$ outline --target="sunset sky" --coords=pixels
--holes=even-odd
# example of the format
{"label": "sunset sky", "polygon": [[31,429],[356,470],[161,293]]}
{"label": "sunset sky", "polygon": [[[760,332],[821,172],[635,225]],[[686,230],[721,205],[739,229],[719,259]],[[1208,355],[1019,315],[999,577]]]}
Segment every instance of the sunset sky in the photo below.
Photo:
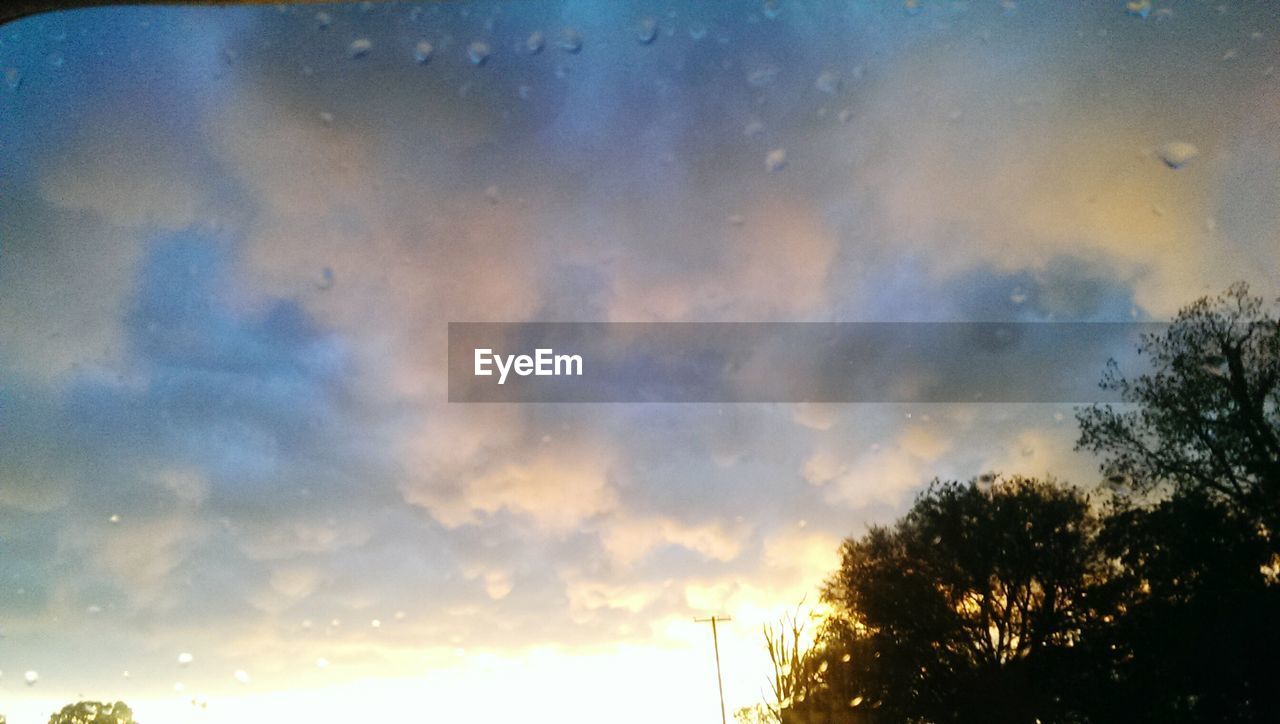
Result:
{"label": "sunset sky", "polygon": [[[0,712],[13,724],[37,724],[76,698],[127,700],[143,722],[375,721],[398,716],[414,721],[712,722],[719,714],[709,628],[693,617],[727,613],[720,645],[729,709],[761,700],[767,667],[759,626],[805,598],[813,604],[842,538],[898,517],[929,479],[1017,472],[1096,484],[1096,461],[1076,451],[1072,405],[474,405],[446,403],[446,324],[451,321],[1119,321],[1168,319],[1179,306],[1240,279],[1274,299],[1280,283],[1280,13],[1273,3],[1175,0],[1128,13],[1123,2],[944,2],[610,3],[529,1],[421,5],[96,9],[40,15],[0,27]],[[1196,155],[1176,170],[1162,158],[1171,142],[1194,145]]]}

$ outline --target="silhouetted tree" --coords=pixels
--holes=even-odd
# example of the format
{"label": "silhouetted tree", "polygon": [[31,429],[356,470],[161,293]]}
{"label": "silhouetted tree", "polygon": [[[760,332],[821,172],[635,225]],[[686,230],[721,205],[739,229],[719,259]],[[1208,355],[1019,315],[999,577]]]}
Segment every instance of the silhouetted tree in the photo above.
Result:
{"label": "silhouetted tree", "polygon": [[1208,499],[1219,499],[1275,531],[1280,520],[1280,326],[1275,315],[1267,313],[1261,298],[1250,296],[1247,285],[1239,283],[1217,298],[1202,298],[1181,310],[1165,333],[1145,336],[1138,351],[1150,359],[1152,371],[1128,380],[1112,362],[1101,386],[1118,392],[1127,406],[1097,405],[1079,411],[1080,436],[1077,447],[1102,455],[1102,470],[1113,486],[1146,493],[1168,486],[1179,492],[1194,492]]}
{"label": "silhouetted tree", "polygon": [[1113,362],[1102,385],[1119,393],[1125,405],[1096,405],[1080,411],[1078,448],[1097,453],[1111,494],[1106,505],[1095,505],[1075,487],[1021,478],[930,485],[901,520],[843,543],[841,568],[826,582],[822,597],[831,607],[813,651],[781,657],[805,662],[797,688],[780,715],[784,724],[843,722],[1280,722],[1280,697],[1273,692],[1280,660],[1280,322],[1240,283],[1215,299],[1204,298],[1183,309],[1164,333],[1144,337],[1139,351],[1152,361],[1149,373],[1128,380]]}
{"label": "silhouetted tree", "polygon": [[131,710],[124,702],[106,703],[90,701],[83,701],[73,704],[68,704],[60,711],[50,717],[49,724],[136,724]]}
{"label": "silhouetted tree", "polygon": [[1104,578],[1104,562],[1097,544],[1098,523],[1087,497],[1076,489],[1045,481],[1017,477],[965,483],[933,483],[895,526],[872,528],[864,537],[843,543],[841,567],[824,587],[823,598],[835,611],[828,622],[826,638],[841,642],[843,672],[835,672],[853,686],[839,693],[850,715],[867,711],[866,720],[950,722],[1049,722],[1078,720],[1077,708],[1092,686],[1092,668],[1078,645],[1100,609],[1090,600],[1091,589]]}
{"label": "silhouetted tree", "polygon": [[1113,506],[1099,540],[1114,566],[1108,596],[1116,602],[1113,616],[1089,640],[1094,649],[1105,654],[1095,664],[1110,667],[1110,686],[1094,708],[1094,721],[1139,722],[1280,722],[1280,705],[1273,691],[1276,673],[1280,668],[1280,591],[1274,574],[1260,570],[1258,562],[1266,556],[1267,544],[1257,533],[1256,523],[1223,500],[1187,491],[1143,507],[1123,498]]}
{"label": "silhouetted tree", "polygon": [[1115,567],[1109,587],[1119,604],[1113,622],[1096,639],[1117,654],[1111,691],[1100,700],[1099,720],[1169,722],[1280,721],[1280,705],[1271,689],[1280,666],[1280,586],[1276,586],[1280,485],[1280,324],[1240,283],[1215,299],[1203,298],[1181,310],[1165,333],[1145,338],[1139,350],[1149,357],[1153,370],[1130,381],[1112,364],[1102,384],[1118,392],[1129,407],[1098,405],[1080,411],[1080,447],[1100,454],[1109,485],[1122,494],[1112,505],[1101,541]]}

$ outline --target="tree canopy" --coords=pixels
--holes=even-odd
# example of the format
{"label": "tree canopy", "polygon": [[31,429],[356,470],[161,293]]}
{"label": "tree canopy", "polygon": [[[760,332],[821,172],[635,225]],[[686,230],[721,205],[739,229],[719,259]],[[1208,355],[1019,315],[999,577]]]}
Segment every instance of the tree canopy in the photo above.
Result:
{"label": "tree canopy", "polygon": [[1093,405],[1078,411],[1079,449],[1098,455],[1105,483],[1094,493],[1055,480],[1014,477],[931,483],[901,519],[844,542],[840,566],[822,588],[829,609],[812,652],[789,652],[786,659],[803,665],[773,717],[780,722],[1280,722],[1280,700],[1271,689],[1280,666],[1280,554],[1275,533],[1280,522],[1280,330],[1276,314],[1241,284],[1218,297],[1201,299],[1182,309],[1165,331],[1145,337],[1139,350],[1151,364],[1146,373],[1128,379],[1113,362],[1101,384],[1120,393],[1122,405]]}
{"label": "tree canopy", "polygon": [[135,724],[132,711],[124,702],[107,703],[92,701],[81,701],[77,703],[67,705],[57,713],[50,717],[49,724]]}

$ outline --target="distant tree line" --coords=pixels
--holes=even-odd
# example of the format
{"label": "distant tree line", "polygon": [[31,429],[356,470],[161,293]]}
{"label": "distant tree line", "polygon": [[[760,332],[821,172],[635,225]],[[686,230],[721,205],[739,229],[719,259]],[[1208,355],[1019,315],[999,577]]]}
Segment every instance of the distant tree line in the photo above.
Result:
{"label": "distant tree line", "polygon": [[1101,386],[1118,392],[1124,403],[1080,409],[1078,449],[1099,455],[1104,483],[1090,493],[1050,478],[984,477],[965,482],[933,482],[899,521],[843,543],[840,566],[821,589],[829,613],[819,620],[814,645],[803,646],[798,615],[764,631],[775,668],[770,704],[739,712],[739,719],[801,724],[836,722],[1280,722],[1280,440],[1280,328],[1275,315],[1241,283],[1217,298],[1203,298],[1182,310],[1165,332],[1145,337],[1138,351],[1150,360],[1150,371],[1131,380],[1110,364]]}

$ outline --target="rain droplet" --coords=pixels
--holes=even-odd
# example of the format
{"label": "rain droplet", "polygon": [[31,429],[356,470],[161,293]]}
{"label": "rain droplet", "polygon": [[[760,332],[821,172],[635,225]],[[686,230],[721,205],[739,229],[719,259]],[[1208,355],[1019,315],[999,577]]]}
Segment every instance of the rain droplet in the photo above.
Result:
{"label": "rain droplet", "polygon": [[481,66],[487,61],[491,53],[490,45],[482,41],[474,41],[467,47],[467,56],[470,62],[476,66]]}
{"label": "rain droplet", "polygon": [[421,40],[415,46],[413,56],[415,61],[420,64],[427,64],[431,59],[434,49],[431,43],[426,40]]}
{"label": "rain droplet", "polygon": [[102,609],[98,604],[93,604],[88,606],[86,610],[88,614],[95,615],[101,613]]}
{"label": "rain droplet", "polygon": [[693,25],[688,30],[689,37],[695,42],[700,41],[705,38],[708,32],[706,27],[702,25]]}
{"label": "rain droplet", "polygon": [[325,29],[329,28],[332,22],[332,18],[329,13],[322,11],[316,13],[315,18],[316,23],[319,29]]}
{"label": "rain droplet", "polygon": [[1016,305],[1024,304],[1028,297],[1026,292],[1020,288],[1015,288],[1009,298],[1012,303]]}
{"label": "rain droplet", "polygon": [[815,81],[815,88],[821,92],[830,95],[834,95],[839,92],[841,83],[839,75],[834,72],[829,70],[825,70],[820,73]]}
{"label": "rain droplet", "polygon": [[764,16],[770,20],[777,18],[781,12],[781,6],[779,0],[764,0],[762,11]]}
{"label": "rain droplet", "polygon": [[379,619],[372,619],[369,625],[373,628],[381,628],[382,624]]}
{"label": "rain droplet", "polygon": [[189,653],[184,652],[177,655],[177,663],[181,666],[186,666],[192,663],[194,659],[193,655]]}
{"label": "rain droplet", "polygon": [[657,22],[652,18],[643,18],[640,22],[638,27],[637,38],[640,43],[647,45],[653,43],[657,36],[658,28]]}
{"label": "rain droplet", "polygon": [[395,612],[394,615],[395,620],[404,620],[407,614],[401,610]]}
{"label": "rain droplet", "polygon": [[334,115],[329,112],[325,112],[321,111],[318,115],[322,123],[326,125],[331,125],[334,120]]}
{"label": "rain droplet", "polygon": [[781,170],[786,167],[787,163],[786,151],[782,148],[777,148],[770,151],[766,156],[765,163],[766,167],[769,172],[776,172]]}
{"label": "rain droplet", "polygon": [[841,124],[846,124],[852,119],[853,115],[852,111],[849,109],[843,109],[837,113],[837,118]]}
{"label": "rain droplet", "polygon": [[353,59],[357,59],[365,57],[372,50],[372,42],[366,38],[359,38],[352,41],[348,50],[349,57]]}
{"label": "rain droplet", "polygon": [[22,82],[22,73],[16,68],[9,67],[3,70],[3,74],[5,86],[10,90],[17,90],[20,86]]}
{"label": "rain droplet", "polygon": [[761,121],[753,119],[746,124],[743,132],[746,137],[754,137],[759,135],[764,132],[765,126]]}
{"label": "rain droplet", "polygon": [[185,685],[181,682],[176,682],[173,686],[173,691],[180,693],[184,691]]}
{"label": "rain droplet", "polygon": [[245,685],[249,684],[251,679],[247,672],[243,670],[236,670],[233,675],[234,679],[241,685]]}
{"label": "rain droplet", "polygon": [[903,6],[904,11],[909,15],[915,15],[921,12],[922,8],[921,8],[919,0],[905,0]]}
{"label": "rain droplet", "polygon": [[501,200],[501,194],[499,188],[495,185],[489,185],[484,191],[484,195],[487,201],[491,204],[498,204]]}
{"label": "rain droplet", "polygon": [[748,72],[747,79],[748,84],[754,87],[764,87],[770,85],[775,79],[779,72],[777,66],[763,66]]}
{"label": "rain droplet", "polygon": [[323,657],[316,660],[316,664],[317,668],[322,669],[326,669],[329,665],[329,661]]}
{"label": "rain droplet", "polygon": [[39,673],[33,670],[27,670],[24,675],[24,680],[27,686],[33,686],[39,681]]}
{"label": "rain droplet", "polygon": [[728,223],[732,226],[741,226],[746,222],[743,216],[739,214],[732,214],[727,219]]}
{"label": "rain droplet", "polygon": [[557,44],[560,49],[571,54],[575,54],[581,51],[583,44],[583,40],[581,35],[576,29],[570,28],[566,28],[562,33],[560,38]]}
{"label": "rain droplet", "polygon": [[1150,0],[1134,0],[1126,3],[1125,12],[1129,15],[1145,19],[1152,13],[1152,4]]}
{"label": "rain droplet", "polygon": [[1176,141],[1165,144],[1158,149],[1158,154],[1162,161],[1171,169],[1179,169],[1198,156],[1199,152],[1196,146],[1187,142]]}
{"label": "rain droplet", "polygon": [[855,708],[859,706],[863,701],[863,696],[854,696],[850,701],[850,707]]}
{"label": "rain droplet", "polygon": [[531,55],[535,55],[541,52],[545,46],[545,35],[540,31],[534,31],[527,39],[525,43],[525,50]]}
{"label": "rain droplet", "polygon": [[121,522],[121,517],[117,514],[113,514],[108,518],[109,522],[113,524],[117,524]]}

